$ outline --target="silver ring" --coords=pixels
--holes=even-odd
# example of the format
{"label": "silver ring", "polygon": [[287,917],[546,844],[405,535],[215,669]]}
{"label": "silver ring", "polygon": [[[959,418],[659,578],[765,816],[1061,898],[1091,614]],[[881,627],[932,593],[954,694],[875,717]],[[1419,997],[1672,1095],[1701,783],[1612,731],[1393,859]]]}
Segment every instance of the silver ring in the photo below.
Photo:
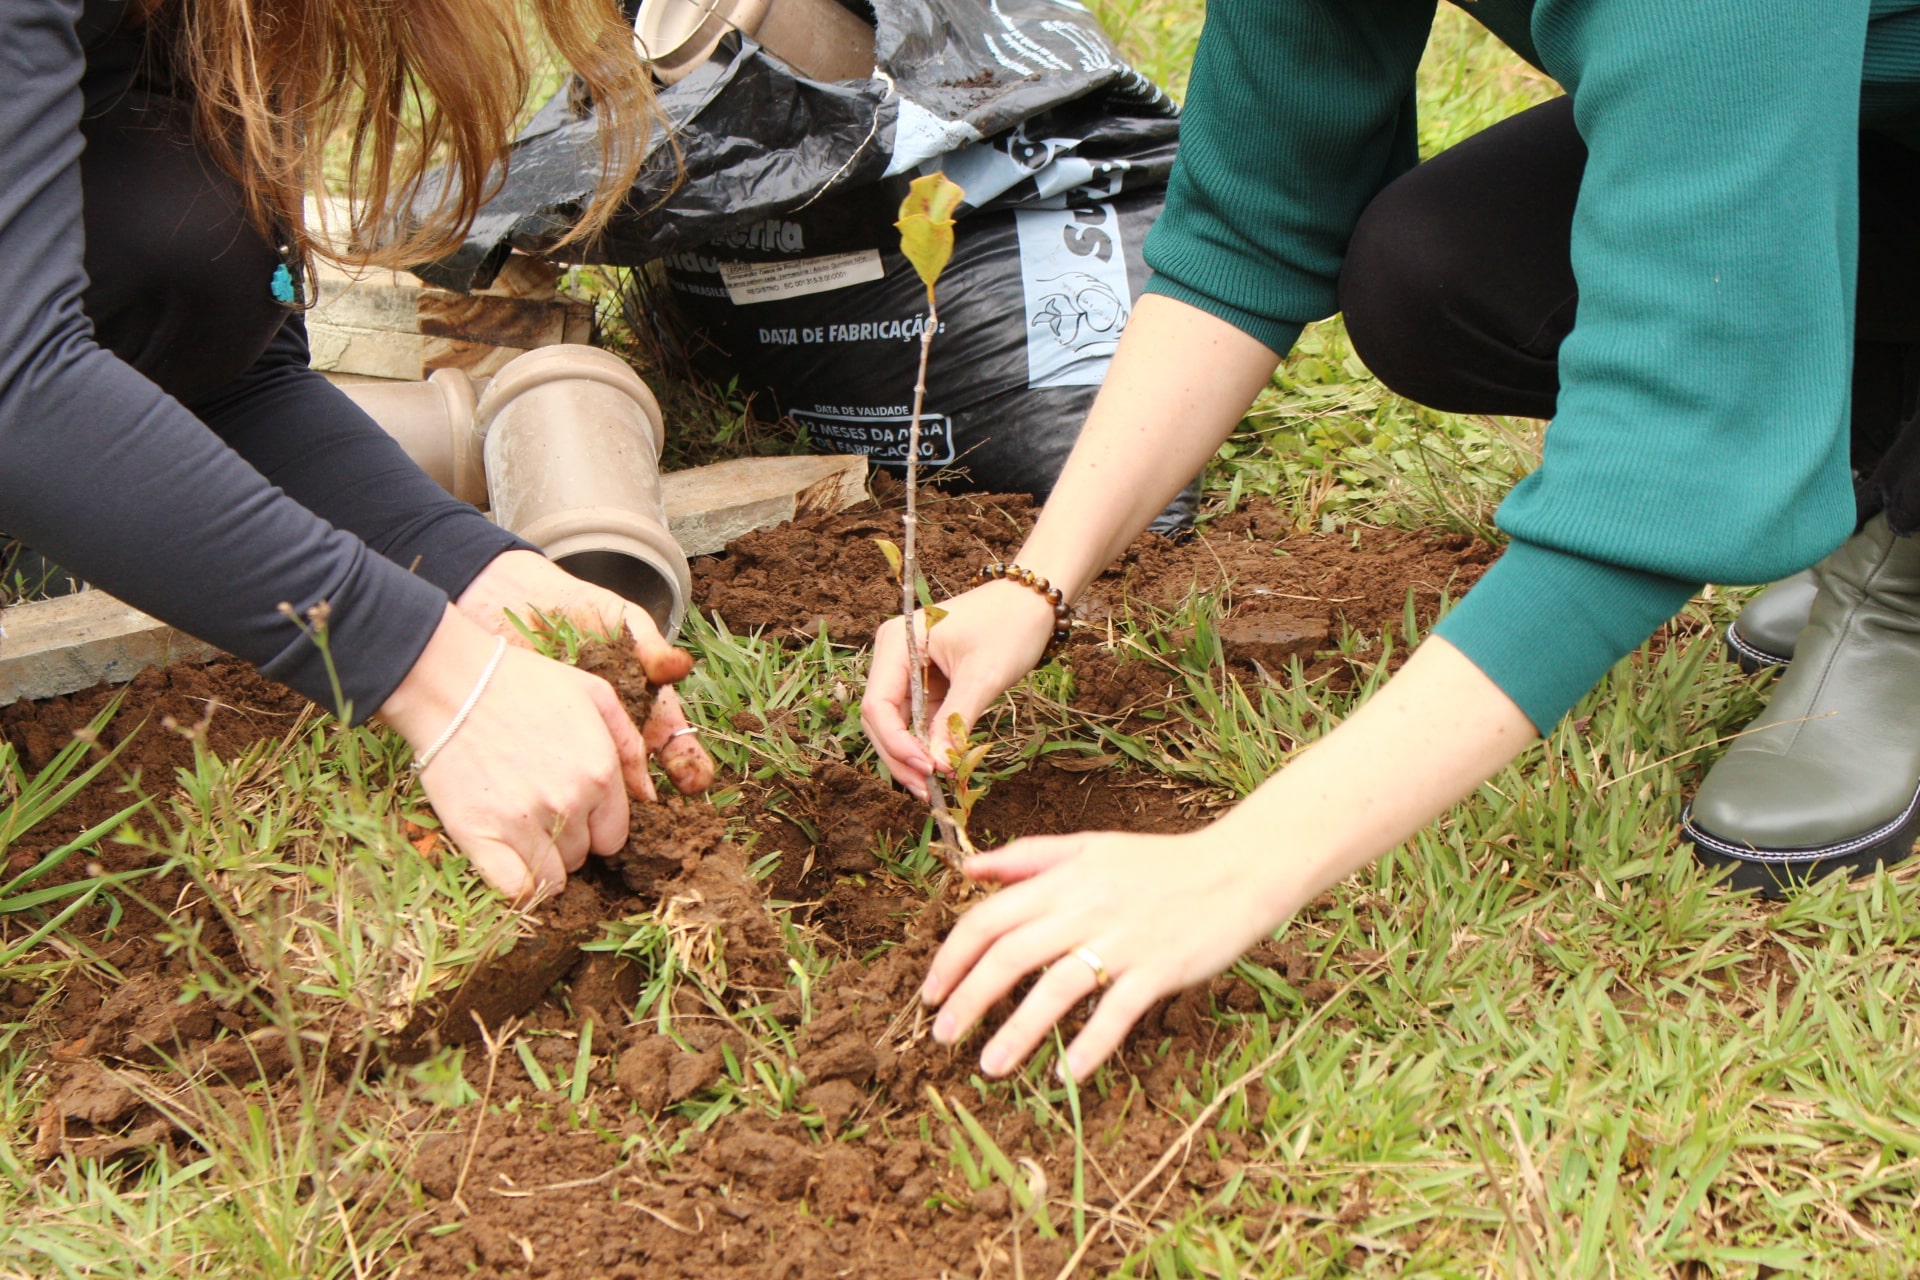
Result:
{"label": "silver ring", "polygon": [[669,742],[682,736],[697,734],[699,730],[698,726],[690,725],[670,732],[666,740]]}
{"label": "silver ring", "polygon": [[1110,975],[1100,958],[1090,947],[1082,946],[1075,949],[1070,955],[1089,966],[1095,978],[1097,989],[1104,989],[1110,985]]}

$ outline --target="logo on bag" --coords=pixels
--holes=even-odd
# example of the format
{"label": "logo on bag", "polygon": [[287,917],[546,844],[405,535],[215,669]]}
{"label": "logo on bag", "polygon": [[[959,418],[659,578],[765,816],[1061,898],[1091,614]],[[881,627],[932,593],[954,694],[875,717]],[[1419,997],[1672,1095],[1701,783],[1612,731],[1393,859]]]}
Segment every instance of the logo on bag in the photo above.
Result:
{"label": "logo on bag", "polygon": [[1095,348],[1104,348],[1104,355],[1111,356],[1130,313],[1127,302],[1106,282],[1081,271],[1040,283],[1052,286],[1054,291],[1045,295],[1029,320],[1030,325],[1044,325],[1059,343],[1084,357],[1103,354]]}
{"label": "logo on bag", "polygon": [[1019,210],[1015,214],[1028,325],[1028,387],[1087,386],[1102,383],[1130,313],[1132,294],[1117,212],[1112,204],[1099,203],[1058,210]]}
{"label": "logo on bag", "polygon": [[799,254],[805,251],[804,229],[801,224],[780,219],[767,219],[735,231],[709,243],[712,248],[741,249],[788,254]]}

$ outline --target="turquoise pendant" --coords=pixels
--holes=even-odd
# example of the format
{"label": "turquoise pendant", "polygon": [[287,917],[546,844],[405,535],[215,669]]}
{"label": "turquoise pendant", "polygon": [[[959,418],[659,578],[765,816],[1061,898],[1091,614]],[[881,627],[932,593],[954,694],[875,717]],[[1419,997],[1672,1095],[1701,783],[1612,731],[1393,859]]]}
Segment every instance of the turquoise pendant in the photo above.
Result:
{"label": "turquoise pendant", "polygon": [[271,295],[276,302],[282,305],[291,306],[298,300],[292,275],[286,264],[282,263],[275,267],[270,284]]}

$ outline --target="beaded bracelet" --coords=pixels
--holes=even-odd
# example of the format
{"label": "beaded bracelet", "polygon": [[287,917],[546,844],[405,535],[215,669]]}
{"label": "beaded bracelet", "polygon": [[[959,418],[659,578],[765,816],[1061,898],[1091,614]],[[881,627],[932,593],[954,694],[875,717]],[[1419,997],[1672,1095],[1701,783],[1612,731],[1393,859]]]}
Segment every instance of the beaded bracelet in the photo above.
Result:
{"label": "beaded bracelet", "polygon": [[994,580],[1010,580],[1036,591],[1051,605],[1054,613],[1054,629],[1040,660],[1042,664],[1054,657],[1070,638],[1072,607],[1065,599],[1063,592],[1032,571],[1013,562],[992,562],[985,566],[973,581],[972,586],[977,587]]}

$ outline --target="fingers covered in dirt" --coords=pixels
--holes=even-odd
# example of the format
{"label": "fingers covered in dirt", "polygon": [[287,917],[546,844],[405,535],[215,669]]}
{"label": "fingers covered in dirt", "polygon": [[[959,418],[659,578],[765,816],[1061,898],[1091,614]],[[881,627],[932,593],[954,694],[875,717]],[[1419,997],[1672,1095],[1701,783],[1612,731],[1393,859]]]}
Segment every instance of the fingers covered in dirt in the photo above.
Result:
{"label": "fingers covered in dirt", "polygon": [[611,591],[577,578],[533,552],[515,551],[496,557],[461,595],[458,608],[484,628],[522,644],[525,640],[511,618],[564,618],[590,635],[618,635],[624,624],[645,679],[661,688],[640,734],[614,699],[606,712],[609,729],[620,746],[622,769],[629,791],[651,802],[658,797],[645,762],[651,753],[679,792],[696,795],[711,786],[715,765],[694,734],[682,732],[689,727],[683,706],[668,686],[686,677],[694,662],[689,652],[665,641],[649,611]]}
{"label": "fingers covered in dirt", "polygon": [[945,616],[932,628],[925,627],[924,614],[915,614],[928,681],[929,743],[923,748],[915,737],[910,720],[909,670],[904,619],[889,620],[876,634],[871,671],[861,707],[862,726],[893,778],[922,800],[926,798],[926,778],[936,768],[946,773],[955,743],[948,727],[954,715],[967,730],[994,700],[1030,672],[1043,653],[1055,622],[1052,608],[1042,596],[1018,584],[997,580],[942,603]]}
{"label": "fingers covered in dirt", "polygon": [[461,594],[456,606],[480,627],[515,642],[525,643],[512,621],[513,617],[530,624],[537,616],[565,618],[588,634],[617,635],[623,621],[631,633],[642,665],[649,679],[658,684],[670,684],[684,678],[692,668],[691,654],[665,641],[651,615],[643,608],[612,591],[576,577],[535,552],[518,550],[496,556]]}
{"label": "fingers covered in dirt", "polygon": [[644,743],[680,793],[690,795],[703,793],[712,784],[715,774],[715,765],[688,719],[676,692],[669,687],[659,691],[644,729]]}
{"label": "fingers covered in dirt", "polygon": [[1052,1028],[1091,995],[1099,994],[1099,1005],[1068,1048],[1062,1069],[1082,1079],[1108,1058],[1152,1002],[1218,974],[1277,924],[1261,916],[1262,895],[1248,891],[1269,859],[1224,840],[1211,829],[1175,836],[1105,832],[1024,840],[969,862],[968,874],[1015,883],[977,904],[959,919],[930,966],[921,996],[941,1008],[932,1030],[939,1043],[956,1044],[1028,974],[1042,975],[981,1050],[981,1068],[989,1076],[1005,1075],[1027,1059]]}

